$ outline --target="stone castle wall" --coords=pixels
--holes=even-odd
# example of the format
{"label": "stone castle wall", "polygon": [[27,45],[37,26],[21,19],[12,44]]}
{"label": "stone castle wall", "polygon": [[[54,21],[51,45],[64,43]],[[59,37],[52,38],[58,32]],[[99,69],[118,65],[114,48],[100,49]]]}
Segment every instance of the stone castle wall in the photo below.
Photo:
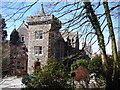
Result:
{"label": "stone castle wall", "polygon": [[[48,46],[49,42],[49,33],[48,33],[51,27],[51,25],[49,24],[45,25],[47,24],[43,25],[29,25],[29,31],[28,29],[29,33],[28,48],[28,73],[34,72],[32,71],[35,69],[33,69],[35,61],[37,61],[37,57],[39,59],[42,65],[45,65],[46,63],[47,58],[48,60],[48,48],[49,44]],[[43,38],[39,40],[36,40],[35,37],[35,31],[40,31],[38,30],[42,30],[44,34],[43,33]],[[41,55],[35,55],[34,50],[34,46],[42,46],[42,50],[43,48],[42,53]]]}

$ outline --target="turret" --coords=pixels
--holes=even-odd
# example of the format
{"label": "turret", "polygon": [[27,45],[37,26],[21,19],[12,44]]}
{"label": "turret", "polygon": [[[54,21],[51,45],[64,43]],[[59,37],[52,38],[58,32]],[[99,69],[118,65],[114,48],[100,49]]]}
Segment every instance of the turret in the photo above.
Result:
{"label": "turret", "polygon": [[43,4],[41,4],[41,6],[40,10],[37,15],[38,16],[45,16],[45,12],[43,6]]}

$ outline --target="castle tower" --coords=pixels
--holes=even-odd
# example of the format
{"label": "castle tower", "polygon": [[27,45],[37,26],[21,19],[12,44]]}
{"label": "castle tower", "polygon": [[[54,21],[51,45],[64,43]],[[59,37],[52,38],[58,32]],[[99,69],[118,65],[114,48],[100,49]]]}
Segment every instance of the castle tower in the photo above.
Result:
{"label": "castle tower", "polygon": [[[58,42],[57,44],[55,39],[60,36],[58,36],[59,30],[61,27],[61,22],[55,17],[53,16],[55,15],[46,15],[44,11],[43,5],[42,5],[40,10],[36,16],[31,16],[27,17],[28,29],[29,38],[28,41],[28,73],[31,74],[34,70],[36,66],[35,67],[37,61],[37,65],[39,61],[39,65],[46,65],[46,63],[49,57],[53,56],[57,57],[58,46],[57,48]],[[56,48],[55,46],[56,44]]]}

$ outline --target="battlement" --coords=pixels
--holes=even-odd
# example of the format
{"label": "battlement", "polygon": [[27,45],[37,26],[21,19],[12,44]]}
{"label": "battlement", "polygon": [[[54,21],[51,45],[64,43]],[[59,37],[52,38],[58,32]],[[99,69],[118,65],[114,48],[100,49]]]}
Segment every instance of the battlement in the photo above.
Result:
{"label": "battlement", "polygon": [[30,23],[37,22],[41,22],[50,21],[52,19],[53,15],[48,15],[46,16],[29,16],[28,15],[27,20],[28,25]]}
{"label": "battlement", "polygon": [[50,14],[52,15],[39,16],[28,16],[27,19],[27,23],[30,25],[41,24],[45,23],[43,24],[50,24],[54,22],[55,23],[60,24],[62,23],[58,20],[60,19],[57,19],[54,15]]}

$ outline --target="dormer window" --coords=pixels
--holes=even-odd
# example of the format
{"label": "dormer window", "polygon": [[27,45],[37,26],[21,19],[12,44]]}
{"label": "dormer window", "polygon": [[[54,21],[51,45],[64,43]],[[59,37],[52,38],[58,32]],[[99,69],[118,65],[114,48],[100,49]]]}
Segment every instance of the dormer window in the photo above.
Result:
{"label": "dormer window", "polygon": [[43,31],[35,31],[35,39],[42,39],[43,37]]}

